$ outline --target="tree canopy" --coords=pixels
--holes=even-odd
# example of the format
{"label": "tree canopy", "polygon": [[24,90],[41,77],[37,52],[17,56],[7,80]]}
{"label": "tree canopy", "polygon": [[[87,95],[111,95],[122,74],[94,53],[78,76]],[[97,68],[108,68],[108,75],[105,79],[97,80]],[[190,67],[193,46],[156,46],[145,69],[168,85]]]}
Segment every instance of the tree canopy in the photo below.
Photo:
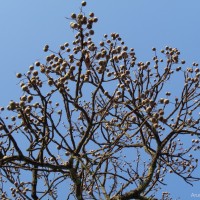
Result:
{"label": "tree canopy", "polygon": [[[18,101],[11,100],[6,108],[0,107],[0,177],[1,181],[0,190],[1,199],[70,199],[84,200],[89,199],[123,200],[134,199],[170,199],[169,193],[158,194],[162,186],[166,184],[165,177],[173,173],[189,184],[200,179],[195,172],[198,167],[199,162],[194,152],[199,150],[200,120],[199,114],[200,98],[200,72],[198,63],[192,63],[191,67],[185,67],[185,60],[181,59],[180,51],[176,48],[167,46],[159,52],[156,48],[152,48],[153,56],[152,60],[138,61],[135,50],[127,46],[118,33],[105,34],[97,45],[93,39],[95,34],[94,26],[99,20],[92,11],[88,16],[83,11],[86,3],[84,0],[79,13],[72,13],[69,19],[71,29],[75,32],[74,41],[63,43],[56,52],[45,44],[44,51],[48,53],[44,63],[37,61],[29,69],[27,73],[16,73],[22,92]],[[179,93],[175,92],[168,84],[178,87]],[[177,79],[183,82],[180,86],[176,84]]]}

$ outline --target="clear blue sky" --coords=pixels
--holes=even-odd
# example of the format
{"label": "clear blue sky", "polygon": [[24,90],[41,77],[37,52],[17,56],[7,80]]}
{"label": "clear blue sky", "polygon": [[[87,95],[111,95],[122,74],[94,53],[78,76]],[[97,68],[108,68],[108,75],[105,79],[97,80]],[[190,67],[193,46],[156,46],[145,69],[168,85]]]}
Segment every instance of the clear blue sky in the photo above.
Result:
{"label": "clear blue sky", "polygon": [[[85,12],[93,11],[99,18],[99,23],[95,26],[96,36],[96,40],[100,41],[104,33],[117,32],[121,35],[125,42],[130,47],[134,47],[139,59],[146,61],[152,57],[151,47],[156,46],[159,50],[167,45],[178,48],[181,52],[181,57],[187,60],[188,66],[194,61],[200,62],[200,0],[194,0],[190,1],[186,0],[126,0],[121,1],[117,0],[88,0],[88,5]],[[0,104],[5,105],[10,99],[14,99],[20,94],[15,77],[15,72],[26,72],[31,64],[38,59],[43,59],[45,55],[42,50],[44,45],[48,43],[52,49],[57,50],[59,45],[67,41],[71,42],[73,34],[68,26],[69,22],[65,18],[72,12],[77,12],[80,6],[80,0],[20,0],[7,0],[0,2],[0,67],[1,71],[0,76]],[[188,185],[179,183],[183,180],[174,177],[170,181],[169,185],[164,191],[169,187],[175,198],[179,196],[184,200],[190,199],[191,193],[200,193],[200,183],[197,183],[193,188]]]}

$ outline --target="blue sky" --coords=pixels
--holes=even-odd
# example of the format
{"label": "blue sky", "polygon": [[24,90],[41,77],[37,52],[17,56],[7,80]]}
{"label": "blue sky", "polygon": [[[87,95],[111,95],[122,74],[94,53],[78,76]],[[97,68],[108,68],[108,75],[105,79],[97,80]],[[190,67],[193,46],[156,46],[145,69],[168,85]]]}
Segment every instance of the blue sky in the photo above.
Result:
{"label": "blue sky", "polygon": [[[125,42],[127,46],[135,48],[139,60],[148,61],[153,55],[150,48],[155,47],[159,49],[163,48],[167,45],[178,48],[181,52],[181,57],[187,61],[189,67],[193,61],[199,62],[200,58],[200,11],[199,13],[200,4],[200,0],[194,0],[190,1],[186,0],[151,0],[125,0],[121,1],[117,0],[88,0],[88,5],[85,11],[86,13],[93,11],[99,18],[99,22],[95,27],[96,36],[94,40],[100,41],[104,33],[118,32]],[[64,18],[69,16],[73,12],[78,12],[81,0],[36,0],[32,1],[28,0],[19,0],[15,1],[7,0],[0,2],[0,67],[1,71],[0,76],[0,104],[5,105],[11,99],[13,99],[21,93],[15,78],[16,72],[26,72],[29,66],[36,60],[43,60],[46,54],[42,50],[44,45],[48,43],[52,49],[57,50],[60,45],[67,41],[71,42],[73,38],[73,33],[69,28],[69,22]],[[175,197],[179,196],[183,199],[190,199],[191,193],[200,193],[200,182],[193,188],[188,185],[179,183],[183,180],[172,178],[168,186]]]}

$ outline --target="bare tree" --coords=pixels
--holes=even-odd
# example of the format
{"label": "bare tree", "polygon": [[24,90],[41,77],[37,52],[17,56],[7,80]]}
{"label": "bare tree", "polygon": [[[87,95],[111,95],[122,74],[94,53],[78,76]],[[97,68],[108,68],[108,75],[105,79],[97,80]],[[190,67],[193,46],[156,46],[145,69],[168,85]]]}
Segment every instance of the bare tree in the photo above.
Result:
{"label": "bare tree", "polygon": [[[180,53],[178,49],[170,47],[161,50],[159,59],[156,48],[152,48],[154,56],[151,61],[143,62],[138,61],[133,48],[128,48],[117,33],[105,34],[99,44],[95,44],[92,38],[94,34],[93,25],[99,20],[92,12],[87,17],[81,10],[87,3],[82,1],[82,6],[79,14],[72,13],[70,26],[75,33],[75,39],[70,46],[67,42],[60,46],[59,52],[53,52],[47,44],[43,50],[50,53],[43,64],[38,61],[29,67],[29,71],[25,74],[17,73],[22,91],[22,95],[18,101],[11,100],[6,110],[1,106],[0,125],[0,136],[1,140],[0,155],[0,191],[1,199],[74,199],[83,200],[88,199],[101,200],[156,199],[162,186],[166,184],[165,177],[173,173],[189,184],[200,179],[193,173],[198,166],[198,162],[193,151],[199,150],[200,120],[198,111],[200,104],[200,71],[197,62],[185,69],[185,61],[180,59]],[[163,193],[162,199],[170,199],[168,193]],[[175,91],[168,83],[178,87]],[[177,80],[183,83],[177,85]]]}

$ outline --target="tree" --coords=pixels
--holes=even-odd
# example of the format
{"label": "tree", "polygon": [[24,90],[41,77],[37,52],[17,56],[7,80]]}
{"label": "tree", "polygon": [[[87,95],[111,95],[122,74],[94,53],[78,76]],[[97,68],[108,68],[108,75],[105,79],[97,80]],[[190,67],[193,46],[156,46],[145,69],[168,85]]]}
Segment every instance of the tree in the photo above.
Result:
{"label": "tree", "polygon": [[[113,33],[109,36],[105,34],[99,45],[95,44],[92,38],[94,34],[93,26],[99,20],[92,12],[87,17],[82,10],[87,3],[83,1],[80,13],[71,15],[70,27],[76,34],[71,48],[68,42],[60,46],[58,53],[53,52],[47,44],[43,51],[51,53],[46,58],[45,64],[36,61],[25,74],[17,73],[16,77],[20,79],[20,86],[23,92],[18,101],[11,100],[6,110],[1,106],[0,129],[1,146],[0,151],[1,199],[9,199],[11,194],[15,199],[58,199],[60,193],[64,199],[97,199],[117,200],[140,199],[156,199],[157,194],[165,183],[164,178],[172,173],[177,175],[189,184],[200,179],[194,173],[198,166],[198,161],[193,151],[199,150],[200,120],[198,112],[200,101],[199,83],[200,71],[197,63],[193,63],[192,67],[184,68],[185,61],[180,59],[180,52],[177,48],[167,47],[161,51],[161,58],[158,57],[156,48],[152,48],[154,56],[152,61],[142,62],[138,61],[133,48],[127,48],[118,33]],[[167,84],[171,82],[175,83],[177,78],[183,81],[183,85],[179,88],[180,94],[173,94],[173,88],[169,88]],[[170,199],[169,193],[163,193],[161,199]],[[12,185],[9,192],[7,185]],[[6,112],[12,113],[7,116]]]}

